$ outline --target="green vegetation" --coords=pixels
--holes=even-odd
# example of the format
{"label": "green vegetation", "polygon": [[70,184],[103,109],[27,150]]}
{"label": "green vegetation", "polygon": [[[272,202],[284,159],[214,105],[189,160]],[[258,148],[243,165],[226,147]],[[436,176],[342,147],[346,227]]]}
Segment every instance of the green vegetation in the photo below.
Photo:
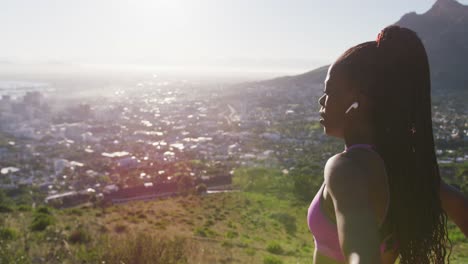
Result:
{"label": "green vegetation", "polygon": [[457,164],[455,166],[456,171],[455,178],[452,183],[454,183],[458,185],[463,193],[468,196],[468,162],[463,162],[465,163]]}
{"label": "green vegetation", "polygon": [[174,264],[187,263],[186,249],[188,251],[188,245],[186,239],[178,237],[172,238],[166,238],[155,235],[157,234],[137,233],[118,238],[120,241],[116,243],[111,236],[107,236],[102,239],[103,246],[90,254],[84,251],[82,257],[85,261],[87,257],[89,262],[93,262],[99,259],[105,259],[105,263],[163,263]]}
{"label": "green vegetation", "polygon": [[[243,168],[235,171],[234,185],[243,189],[258,193],[266,193],[273,196],[287,198],[296,208],[303,208],[304,213],[307,205],[312,199],[316,192],[321,186],[322,180],[320,176],[321,172],[320,166],[306,161],[310,159],[306,157],[299,161],[296,167],[291,170],[288,175],[282,175],[279,171],[269,168]],[[448,222],[449,237],[454,246],[450,257],[451,263],[468,263],[468,255],[464,253],[468,248],[468,240],[461,231],[457,228],[453,222]],[[468,170],[468,164],[466,163],[445,165],[457,171],[453,179],[444,179],[448,182],[459,186],[461,190],[467,194]],[[285,212],[273,213],[268,216],[282,225],[285,232],[290,235],[296,234],[296,217]],[[281,242],[286,240],[272,240],[267,245],[267,251],[276,255],[287,255],[292,251],[283,250]],[[264,263],[275,263],[282,260],[272,256],[268,256],[264,258]],[[311,246],[305,246],[299,250],[312,254]],[[286,184],[281,178],[292,178],[293,186]],[[251,206],[250,201],[246,205]]]}
{"label": "green vegetation", "polygon": [[[248,192],[237,192],[202,195],[188,194],[180,197],[146,202],[137,202],[103,208],[87,206],[58,210],[47,207],[39,207],[35,210],[25,205],[16,206],[10,203],[10,210],[1,214],[0,229],[0,263],[103,263],[199,263],[310,263],[313,255],[313,238],[308,229],[306,222],[306,213],[308,202],[305,196],[296,195],[297,189],[293,183],[287,183],[285,179],[296,179],[303,171],[303,176],[316,173],[313,165],[303,165],[310,167],[310,173],[303,169],[286,174],[272,168],[241,168],[235,172],[234,182],[237,187],[249,190]],[[456,264],[467,263],[468,241],[451,221],[449,227],[450,238],[454,246],[450,260]]]}
{"label": "green vegetation", "polygon": [[32,222],[30,226],[31,231],[43,231],[49,226],[54,224],[55,222],[55,218],[53,217],[51,212],[49,208],[45,207],[39,207],[34,213]]}
{"label": "green vegetation", "polygon": [[276,257],[272,256],[266,256],[264,259],[263,263],[266,264],[282,264],[283,262],[282,260]]}
{"label": "green vegetation", "polygon": [[0,213],[8,213],[13,212],[13,208],[11,206],[4,204],[0,204]]}
{"label": "green vegetation", "polygon": [[[42,263],[114,263],[154,263],[155,258],[160,263],[261,263],[278,259],[282,263],[310,263],[313,241],[305,222],[293,219],[305,219],[304,208],[293,205],[289,200],[279,199],[275,195],[243,192],[234,192],[205,195],[189,195],[182,197],[146,202],[138,202],[108,207],[103,214],[100,208],[87,207],[59,210],[41,207],[33,211],[15,211],[3,214],[5,218],[0,232],[2,247],[0,263],[16,263],[18,258],[23,258],[25,263],[31,263],[35,259]],[[42,222],[38,219],[51,219],[47,224],[40,225],[31,232],[33,223]],[[296,232],[291,231],[292,222],[296,225]],[[280,254],[271,259],[272,254]]]}
{"label": "green vegetation", "polygon": [[68,238],[68,241],[73,244],[84,244],[90,241],[91,240],[91,236],[90,235],[84,228],[80,227],[79,228],[71,232]]}
{"label": "green vegetation", "polygon": [[296,197],[305,202],[309,202],[314,198],[315,194],[319,189],[321,185],[323,180],[321,176],[321,169],[318,165],[310,164],[310,162],[304,161],[299,163],[290,173],[294,183],[294,193]]}
{"label": "green vegetation", "polygon": [[0,189],[0,214],[4,209],[6,213],[7,212],[11,212],[16,207],[21,210],[30,210],[31,205],[36,201],[43,201],[45,197],[44,194],[40,194],[37,189],[38,188],[32,187],[20,186],[16,189],[4,190]]}
{"label": "green vegetation", "polygon": [[278,242],[274,241],[273,241],[269,243],[268,242],[267,248],[266,248],[269,253],[280,255],[284,253],[284,249],[282,247]]}
{"label": "green vegetation", "polygon": [[287,213],[275,213],[270,215],[271,218],[276,220],[284,226],[284,228],[288,234],[293,235],[296,233],[297,227],[296,222],[296,218],[293,216]]}
{"label": "green vegetation", "polygon": [[250,168],[241,168],[237,169],[234,173],[233,184],[243,190],[252,192],[265,193],[276,193],[274,194],[282,193],[291,192],[291,185],[289,182],[279,170],[260,167],[254,167]]}
{"label": "green vegetation", "polygon": [[16,238],[17,237],[17,233],[14,229],[10,228],[0,228],[0,240],[6,241],[8,240],[12,240]]}

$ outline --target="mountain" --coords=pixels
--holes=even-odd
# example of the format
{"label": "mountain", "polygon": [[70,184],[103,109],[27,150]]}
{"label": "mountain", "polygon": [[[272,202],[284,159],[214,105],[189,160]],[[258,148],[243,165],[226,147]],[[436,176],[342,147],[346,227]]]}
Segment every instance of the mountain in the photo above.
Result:
{"label": "mountain", "polygon": [[323,66],[308,72],[298,75],[292,76],[288,76],[280,77],[268,80],[262,82],[264,85],[280,87],[285,86],[292,86],[301,88],[305,88],[310,87],[310,84],[323,84],[329,67],[329,65]]}
{"label": "mountain", "polygon": [[[230,99],[232,105],[236,101],[241,104],[252,103],[259,106],[266,107],[275,107],[279,105],[298,104],[314,108],[316,105],[317,99],[323,94],[324,82],[329,66],[324,66],[299,75],[279,77],[272,79],[254,82],[244,83],[232,86]],[[249,101],[245,99],[249,97]]]}
{"label": "mountain", "polygon": [[[431,69],[432,89],[435,94],[441,94],[450,91],[464,91],[468,90],[468,6],[463,5],[454,0],[437,0],[435,4],[426,12],[422,14],[417,14],[413,12],[406,14],[398,21],[394,24],[409,28],[415,31],[422,40],[424,44],[428,54]],[[314,87],[314,94],[319,94],[323,88],[322,84],[326,76],[328,66],[325,66],[299,75],[282,77],[255,83],[279,89],[287,90],[296,89],[304,89],[308,87]]]}
{"label": "mountain", "polygon": [[468,7],[454,0],[437,0],[435,4],[426,12],[422,14],[417,14],[413,12],[406,14],[398,21],[394,24],[409,28],[415,31],[422,40],[428,54],[430,64],[433,89],[440,92],[448,90],[466,90],[468,86]]}

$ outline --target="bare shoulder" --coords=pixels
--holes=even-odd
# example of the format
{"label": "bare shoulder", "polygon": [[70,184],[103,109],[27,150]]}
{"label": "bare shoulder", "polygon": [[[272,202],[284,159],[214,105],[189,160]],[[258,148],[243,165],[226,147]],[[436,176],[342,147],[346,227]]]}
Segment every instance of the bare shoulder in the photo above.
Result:
{"label": "bare shoulder", "polygon": [[369,186],[371,184],[372,170],[373,171],[371,162],[360,162],[361,160],[369,161],[369,157],[366,157],[367,153],[359,153],[339,153],[329,159],[325,165],[324,176],[328,191],[335,194],[334,196],[346,195],[362,191],[367,191]]}

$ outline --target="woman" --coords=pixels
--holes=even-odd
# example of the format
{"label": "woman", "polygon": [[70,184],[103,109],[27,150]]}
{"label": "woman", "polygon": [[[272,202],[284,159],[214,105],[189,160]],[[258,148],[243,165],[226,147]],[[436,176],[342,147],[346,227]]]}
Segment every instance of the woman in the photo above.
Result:
{"label": "woman", "polygon": [[327,135],[345,139],[345,150],[329,159],[324,170],[324,183],[309,207],[308,216],[309,227],[314,236],[316,247],[313,263],[381,263],[385,264],[394,263],[398,255],[401,263],[443,263],[448,255],[449,244],[446,224],[447,216],[442,207],[439,195],[441,183],[434,147],[431,115],[430,76],[427,56],[421,41],[413,31],[396,26],[389,26],[380,33],[377,40],[360,44],[346,51],[329,69],[325,84],[325,93],[320,99],[322,124]]}

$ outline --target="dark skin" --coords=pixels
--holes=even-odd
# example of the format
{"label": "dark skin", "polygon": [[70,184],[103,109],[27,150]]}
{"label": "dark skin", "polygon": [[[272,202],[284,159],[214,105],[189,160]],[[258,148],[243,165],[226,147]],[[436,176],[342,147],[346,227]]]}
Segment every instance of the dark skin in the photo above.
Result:
{"label": "dark skin", "polygon": [[443,209],[447,214],[460,229],[467,238],[468,236],[468,199],[462,193],[452,186],[449,185],[442,181],[440,191],[440,196],[442,204]]}
{"label": "dark skin", "polygon": [[[378,229],[385,217],[388,201],[388,187],[384,164],[378,154],[364,149],[356,149],[352,151],[337,154],[329,159],[324,169],[324,185],[323,198],[325,209],[331,218],[336,220],[340,245],[348,263],[394,263],[398,253],[389,250],[381,257],[379,248],[380,244]],[[339,69],[331,65],[325,83],[325,93],[319,100],[321,107],[320,113],[323,118],[321,122],[327,135],[344,139],[346,146],[357,144],[374,144],[374,139],[369,120],[365,110],[369,107],[369,99],[355,91],[340,75]],[[318,264],[339,263],[317,251],[314,254],[314,263]],[[346,111],[354,102],[358,102],[359,106],[345,114]]]}
{"label": "dark skin", "polygon": [[[379,226],[384,220],[389,199],[389,188],[384,163],[377,153],[363,149],[356,149],[352,151],[336,154],[327,161],[324,172],[324,183],[323,198],[325,211],[329,217],[336,220],[340,245],[347,263],[354,264],[373,263],[389,264],[394,263],[399,253],[395,250],[388,250],[381,255],[379,248],[380,244],[378,232]],[[324,130],[327,135],[343,139],[347,147],[357,144],[371,144],[375,143],[368,115],[370,102],[368,98],[349,85],[343,77],[338,66],[331,65],[325,83],[324,95],[319,99],[321,119],[320,123],[324,126]],[[468,200],[454,188],[442,182],[440,195],[443,208],[451,219],[457,224],[465,235],[468,233]],[[334,264],[338,262],[322,254],[316,250],[314,254],[314,264]],[[355,102],[359,102],[359,106],[345,114],[346,110]]]}

